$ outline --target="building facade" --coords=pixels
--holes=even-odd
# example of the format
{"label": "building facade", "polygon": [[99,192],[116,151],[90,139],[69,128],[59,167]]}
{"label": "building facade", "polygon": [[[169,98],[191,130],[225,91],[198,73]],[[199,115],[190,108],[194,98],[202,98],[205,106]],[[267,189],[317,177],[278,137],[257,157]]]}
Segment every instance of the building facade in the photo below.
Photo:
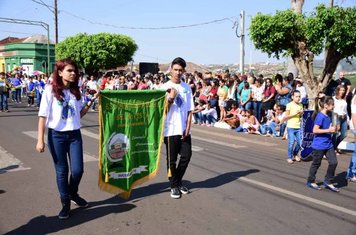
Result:
{"label": "building facade", "polygon": [[22,72],[29,75],[36,70],[49,74],[53,71],[55,62],[55,45],[50,43],[49,48],[50,61],[49,66],[47,66],[48,62],[48,56],[47,43],[44,43],[37,39],[35,41],[34,37],[29,37],[21,40],[17,42],[0,44],[0,71],[9,72],[13,71],[15,67],[16,68],[21,68]]}

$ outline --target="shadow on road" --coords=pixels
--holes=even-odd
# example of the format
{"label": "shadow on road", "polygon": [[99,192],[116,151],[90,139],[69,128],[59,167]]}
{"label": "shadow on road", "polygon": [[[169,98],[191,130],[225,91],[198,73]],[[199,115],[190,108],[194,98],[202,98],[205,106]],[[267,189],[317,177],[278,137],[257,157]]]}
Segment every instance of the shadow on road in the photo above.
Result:
{"label": "shadow on road", "polygon": [[48,217],[43,215],[36,217],[32,219],[26,224],[5,234],[7,235],[24,234],[35,234],[40,235],[53,233],[85,223],[107,215],[112,214],[122,213],[130,210],[136,207],[135,205],[126,203],[122,205],[119,201],[117,195],[108,199],[102,201],[90,202],[88,208],[78,208],[72,209],[70,218],[66,220],[59,220],[57,216],[52,216]]}
{"label": "shadow on road", "polygon": [[238,171],[225,173],[209,179],[203,181],[191,183],[187,186],[192,189],[203,188],[213,188],[218,187],[236,180],[241,177],[247,176],[247,175],[259,172],[261,171],[257,169],[249,169],[251,170],[242,171]]}
{"label": "shadow on road", "polygon": [[[251,170],[230,172],[219,175],[212,178],[207,179],[203,181],[191,183],[190,181],[184,181],[184,183],[187,187],[193,191],[196,189],[205,188],[213,188],[218,187],[231,182],[238,179],[238,178],[246,176],[250,174],[259,172],[259,169],[249,169]],[[169,187],[168,179],[167,182],[163,182],[149,185],[144,187],[138,188],[133,190],[131,195],[130,200],[134,202],[138,201],[138,199],[153,195],[160,194],[158,193],[168,192],[169,190],[168,185]]]}
{"label": "shadow on road", "polygon": [[16,169],[20,167],[19,165],[12,165],[2,168],[0,168],[0,174],[2,174],[8,172],[10,170]]}
{"label": "shadow on road", "polygon": [[343,172],[342,172],[338,174],[334,177],[334,182],[337,183],[337,187],[342,188],[342,187],[346,187],[348,184],[346,178],[347,172],[345,171]]}

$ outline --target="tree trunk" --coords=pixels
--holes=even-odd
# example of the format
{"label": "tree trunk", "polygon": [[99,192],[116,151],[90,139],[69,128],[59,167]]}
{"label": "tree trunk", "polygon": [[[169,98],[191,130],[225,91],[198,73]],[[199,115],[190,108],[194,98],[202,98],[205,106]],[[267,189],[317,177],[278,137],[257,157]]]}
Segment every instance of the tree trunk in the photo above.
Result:
{"label": "tree trunk", "polygon": [[306,44],[303,42],[298,42],[298,51],[293,54],[292,58],[295,64],[299,71],[299,77],[302,79],[304,87],[305,87],[308,95],[309,101],[309,108],[312,109],[314,108],[314,100],[316,96],[319,91],[319,85],[318,81],[316,77],[314,77],[313,67],[313,63],[314,55],[306,48]]}
{"label": "tree trunk", "polygon": [[304,0],[291,0],[291,9],[295,12],[300,14],[302,13],[302,9],[304,4]]}
{"label": "tree trunk", "polygon": [[[304,0],[291,0],[291,10],[292,10],[296,13],[300,14],[302,13],[302,9],[304,4]],[[297,67],[295,63],[294,64],[294,60],[290,55],[288,58],[288,67],[287,72],[290,73],[290,72],[293,73],[294,77],[296,78],[299,74],[298,68]]]}
{"label": "tree trunk", "polygon": [[325,50],[326,55],[325,56],[325,62],[323,71],[318,80],[319,80],[319,90],[325,90],[332,78],[332,77],[336,70],[338,64],[342,57],[338,51],[333,47],[332,46]]}

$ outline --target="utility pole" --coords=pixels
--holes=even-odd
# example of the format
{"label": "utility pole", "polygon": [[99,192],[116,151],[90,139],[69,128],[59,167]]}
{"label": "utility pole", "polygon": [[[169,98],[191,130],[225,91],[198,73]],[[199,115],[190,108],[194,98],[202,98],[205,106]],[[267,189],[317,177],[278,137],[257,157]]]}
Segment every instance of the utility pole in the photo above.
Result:
{"label": "utility pole", "polygon": [[59,43],[58,42],[58,11],[57,4],[57,0],[54,0],[54,7],[55,23],[55,44]]}
{"label": "utility pole", "polygon": [[245,48],[245,32],[244,34],[245,28],[245,12],[243,9],[240,14],[241,20],[241,24],[240,41],[240,68],[241,74],[244,74],[244,64]]}

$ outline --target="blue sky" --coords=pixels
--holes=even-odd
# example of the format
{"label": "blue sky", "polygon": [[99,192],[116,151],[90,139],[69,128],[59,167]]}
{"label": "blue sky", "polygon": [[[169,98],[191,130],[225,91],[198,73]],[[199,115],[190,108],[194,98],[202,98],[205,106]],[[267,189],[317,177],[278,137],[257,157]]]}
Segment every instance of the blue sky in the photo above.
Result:
{"label": "blue sky", "polygon": [[[290,0],[198,0],[165,1],[161,0],[92,0],[58,0],[59,18],[59,41],[63,41],[66,37],[85,32],[91,34],[106,32],[124,34],[133,38],[139,47],[134,57],[135,62],[156,62],[165,63],[169,62],[175,57],[180,56],[191,62],[203,64],[231,64],[239,62],[239,40],[236,36],[233,27],[233,21],[239,20],[240,11],[245,9],[246,21],[245,63],[256,62],[276,61],[265,54],[253,48],[248,36],[248,27],[253,16],[258,12],[273,14],[277,10],[282,10],[290,8]],[[54,42],[54,17],[52,12],[44,6],[33,1],[41,2],[53,6],[55,0],[0,0],[0,17],[42,21],[50,24],[50,37]],[[0,22],[0,39],[10,36],[25,37],[35,34],[47,34],[41,27],[6,23]],[[159,30],[131,29],[120,28],[120,27],[151,28],[178,26],[184,26],[212,21],[232,17],[230,20],[193,27]],[[309,12],[320,3],[328,4],[330,0],[306,0],[303,10]],[[345,7],[356,6],[356,0],[335,0],[335,4]],[[283,58],[280,62],[286,61]]]}

